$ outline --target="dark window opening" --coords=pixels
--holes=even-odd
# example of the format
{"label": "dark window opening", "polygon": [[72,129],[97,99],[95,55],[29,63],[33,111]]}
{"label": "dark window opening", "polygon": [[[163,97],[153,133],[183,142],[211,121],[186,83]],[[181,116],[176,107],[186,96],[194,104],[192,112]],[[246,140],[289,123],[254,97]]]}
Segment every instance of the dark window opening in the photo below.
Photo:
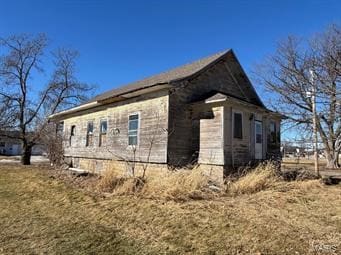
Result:
{"label": "dark window opening", "polygon": [[276,144],[277,140],[277,136],[276,123],[273,121],[270,122],[270,128],[269,126],[270,132],[270,143],[272,144]]}
{"label": "dark window opening", "polygon": [[71,147],[72,143],[72,137],[75,136],[75,131],[76,127],[77,126],[73,125],[71,127],[69,140],[69,144]]}
{"label": "dark window opening", "polygon": [[243,138],[242,125],[242,114],[240,113],[234,113],[234,117],[233,124],[234,122],[233,131],[233,137],[238,139],[242,139]]}
{"label": "dark window opening", "polygon": [[71,136],[75,136],[75,132],[76,126],[74,125],[71,126],[71,130],[70,134]]}

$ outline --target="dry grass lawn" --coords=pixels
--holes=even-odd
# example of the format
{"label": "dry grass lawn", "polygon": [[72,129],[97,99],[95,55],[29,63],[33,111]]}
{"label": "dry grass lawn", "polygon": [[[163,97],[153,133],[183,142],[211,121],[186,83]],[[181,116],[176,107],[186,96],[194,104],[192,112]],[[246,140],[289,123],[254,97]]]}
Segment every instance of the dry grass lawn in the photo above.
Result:
{"label": "dry grass lawn", "polygon": [[117,195],[106,198],[89,194],[84,190],[50,177],[47,168],[40,166],[23,167],[15,164],[2,164],[0,168],[0,254],[341,254],[341,185],[333,186],[322,186],[316,180],[298,183],[278,183],[275,188],[270,188],[251,194],[224,195],[210,200],[190,200],[182,203],[167,199],[149,199],[137,196]]}

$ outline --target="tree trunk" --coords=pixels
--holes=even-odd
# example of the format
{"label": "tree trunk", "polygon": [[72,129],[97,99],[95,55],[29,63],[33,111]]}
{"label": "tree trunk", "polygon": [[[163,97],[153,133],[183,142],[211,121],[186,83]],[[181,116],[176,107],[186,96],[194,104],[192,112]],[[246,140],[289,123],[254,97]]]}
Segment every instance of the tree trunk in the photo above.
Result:
{"label": "tree trunk", "polygon": [[326,168],[331,169],[333,169],[340,168],[339,159],[339,152],[331,151],[325,151],[326,159],[327,159],[327,163]]}
{"label": "tree trunk", "polygon": [[24,165],[29,165],[31,164],[31,160],[32,146],[29,145],[25,143],[23,145],[23,149],[21,157],[21,163]]}

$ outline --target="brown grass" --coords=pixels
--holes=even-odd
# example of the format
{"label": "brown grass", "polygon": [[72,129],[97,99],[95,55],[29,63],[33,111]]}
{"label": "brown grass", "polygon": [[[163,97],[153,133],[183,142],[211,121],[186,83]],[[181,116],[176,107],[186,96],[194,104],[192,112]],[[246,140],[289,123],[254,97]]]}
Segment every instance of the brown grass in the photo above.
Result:
{"label": "brown grass", "polygon": [[107,169],[106,169],[100,177],[99,181],[98,182],[97,187],[100,191],[105,192],[113,192],[117,187],[122,185],[125,181],[125,178],[120,175],[116,168],[112,167]]}
{"label": "brown grass", "polygon": [[[341,245],[341,186],[325,186],[316,181],[280,182],[274,186],[261,185],[264,189],[260,192],[235,196],[214,197],[209,200],[188,200],[181,202],[165,199],[155,199],[126,195],[106,197],[97,197],[56,178],[51,178],[46,167],[36,166],[23,167],[16,164],[0,165],[0,254],[280,254],[329,254],[317,251],[317,247],[335,246],[337,250],[334,254],[340,253]],[[205,181],[201,181],[201,175],[194,177],[189,173],[176,172],[177,177],[185,177],[183,181],[173,180],[178,191],[183,185],[195,180],[186,191],[203,191],[201,187],[206,186]],[[177,197],[177,191],[168,192],[173,189],[162,186],[153,189],[154,194],[166,194]]]}
{"label": "brown grass", "polygon": [[[270,162],[266,162],[253,169],[250,168],[244,169],[242,176],[238,178],[231,178],[226,181],[225,185],[218,185],[210,180],[209,176],[205,175],[200,168],[195,168],[191,170],[182,169],[175,171],[170,171],[161,176],[156,177],[150,176],[146,178],[136,177],[125,177],[113,167],[108,168],[100,178],[97,187],[100,192],[108,192],[114,195],[135,195],[140,197],[180,201],[204,199],[210,199],[222,196],[235,196],[245,194],[252,194],[267,190],[280,191],[286,191],[292,189],[298,189],[306,191],[313,188],[321,188],[322,186],[319,180],[305,180],[298,175],[298,181],[286,182],[284,177],[280,175],[275,165]],[[213,183],[216,189],[211,189]]]}
{"label": "brown grass", "polygon": [[278,176],[276,172],[276,167],[270,162],[261,164],[254,169],[248,172],[237,180],[228,182],[226,187],[227,193],[234,195],[247,194],[251,194],[274,187],[278,184],[279,180]]}
{"label": "brown grass", "polygon": [[152,178],[147,181],[145,186],[143,190],[142,189],[143,194],[149,197],[159,198],[163,198],[183,201],[189,199],[201,199],[210,197],[211,193],[207,189],[209,182],[209,177],[203,174],[199,168],[196,168],[192,170],[186,170],[184,169],[171,172],[168,172],[168,174],[162,178]]}
{"label": "brown grass", "polygon": [[170,171],[166,173],[161,177],[154,177],[142,178],[138,176],[132,177],[123,177],[113,166],[104,171],[103,176],[101,176],[97,186],[100,191],[107,192],[111,192],[116,195],[137,195],[150,198],[157,198],[170,199],[180,201],[191,199],[198,199],[209,198],[213,193],[208,190],[207,188],[209,184],[209,177],[205,175],[197,168],[190,170],[184,170]]}

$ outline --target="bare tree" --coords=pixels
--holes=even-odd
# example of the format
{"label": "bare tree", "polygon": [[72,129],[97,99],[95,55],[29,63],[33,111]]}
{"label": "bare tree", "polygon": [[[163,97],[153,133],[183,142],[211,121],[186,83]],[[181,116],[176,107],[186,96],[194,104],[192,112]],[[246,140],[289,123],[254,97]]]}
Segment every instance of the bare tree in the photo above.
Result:
{"label": "bare tree", "polygon": [[325,153],[328,168],[340,168],[339,157],[341,146],[341,50],[341,30],[339,25],[333,25],[321,34],[318,34],[309,40],[305,40],[291,37],[278,45],[277,52],[261,65],[258,66],[256,73],[261,84],[265,86],[272,94],[274,108],[288,117],[288,121],[293,125],[300,128],[300,132],[312,132],[312,126],[313,103],[311,95],[313,93],[316,99],[316,103],[317,131],[320,139],[324,146]]}
{"label": "bare tree", "polygon": [[44,72],[42,63],[47,45],[47,38],[43,33],[36,36],[22,34],[20,35],[14,35],[7,38],[0,38],[0,48],[3,53],[0,57],[0,104],[1,114],[0,129],[5,130],[19,130],[22,144],[22,155],[21,160],[22,164],[30,164],[30,161],[32,148],[39,140],[43,131],[47,126],[47,116],[67,107],[73,106],[81,102],[85,99],[85,95],[91,90],[91,86],[78,82],[75,76],[75,61],[78,55],[76,51],[62,48],[58,50],[52,55],[54,68],[51,78],[41,90],[37,91],[39,84],[35,84],[33,78],[40,72]]}

